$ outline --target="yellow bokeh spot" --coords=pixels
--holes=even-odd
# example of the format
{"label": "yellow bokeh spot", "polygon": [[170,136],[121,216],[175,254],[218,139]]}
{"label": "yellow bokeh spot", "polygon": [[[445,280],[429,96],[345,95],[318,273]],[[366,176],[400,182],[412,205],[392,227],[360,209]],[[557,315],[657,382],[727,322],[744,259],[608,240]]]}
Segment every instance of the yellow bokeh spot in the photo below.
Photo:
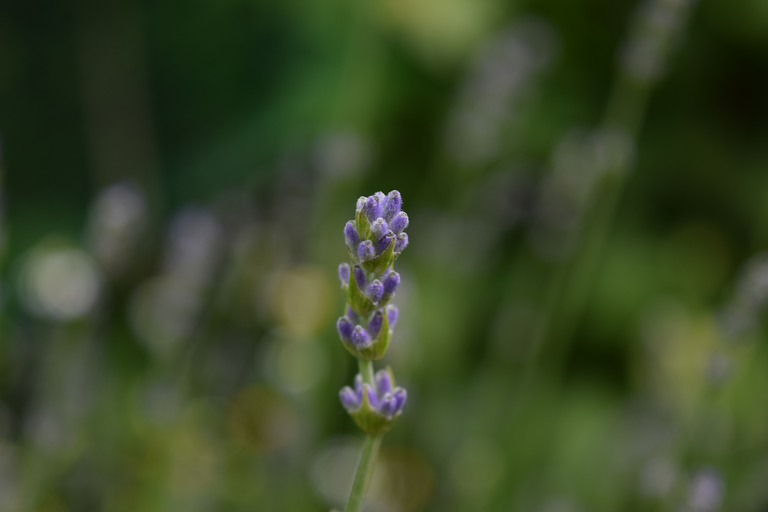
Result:
{"label": "yellow bokeh spot", "polygon": [[473,51],[486,35],[494,22],[498,3],[494,0],[382,0],[384,13],[387,23],[400,33],[413,48],[417,54],[433,65],[450,64],[461,60]]}
{"label": "yellow bokeh spot", "polygon": [[309,266],[303,266],[290,269],[278,275],[274,280],[271,297],[271,308],[274,316],[278,323],[287,329],[290,333],[300,337],[308,337],[315,333],[326,325],[329,319],[335,299],[333,295],[334,291],[327,275],[317,267]]}

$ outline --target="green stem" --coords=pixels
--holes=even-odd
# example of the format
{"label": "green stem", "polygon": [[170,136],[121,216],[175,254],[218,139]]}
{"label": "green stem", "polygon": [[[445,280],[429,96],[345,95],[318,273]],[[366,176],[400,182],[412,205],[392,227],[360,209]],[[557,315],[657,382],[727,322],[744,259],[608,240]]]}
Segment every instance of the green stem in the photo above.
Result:
{"label": "green stem", "polygon": [[366,360],[358,357],[359,372],[361,375],[364,383],[368,383],[369,385],[374,386],[374,377],[373,366],[372,361]]}
{"label": "green stem", "polygon": [[[374,436],[367,435],[365,440],[360,461],[353,485],[349,500],[344,512],[359,512],[363,506],[373,473],[376,459],[382,439],[382,435]],[[373,366],[367,361],[369,368]]]}

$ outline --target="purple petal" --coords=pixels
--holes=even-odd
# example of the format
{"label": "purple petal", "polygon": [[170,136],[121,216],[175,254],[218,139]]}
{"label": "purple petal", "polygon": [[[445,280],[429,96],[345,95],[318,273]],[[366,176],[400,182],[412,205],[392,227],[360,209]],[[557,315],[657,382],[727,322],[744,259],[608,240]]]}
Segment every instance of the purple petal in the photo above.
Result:
{"label": "purple petal", "polygon": [[388,194],[386,203],[383,215],[386,221],[390,221],[400,212],[402,205],[402,199],[400,194],[397,190],[393,190]]}
{"label": "purple petal", "polygon": [[371,224],[370,228],[376,240],[378,240],[382,237],[386,235],[389,230],[387,223],[383,218],[379,217],[376,221]]}
{"label": "purple petal", "polygon": [[396,407],[395,410],[395,414],[400,413],[403,408],[407,398],[407,393],[405,389],[398,387],[392,393],[395,400]]}
{"label": "purple petal", "polygon": [[357,286],[361,290],[365,290],[367,287],[367,281],[365,273],[362,268],[358,265],[354,265],[353,270]]}
{"label": "purple petal", "polygon": [[374,194],[374,196],[378,201],[382,208],[383,208],[384,205],[387,199],[387,196],[380,191],[379,191]]}
{"label": "purple petal", "polygon": [[393,329],[397,322],[398,318],[399,312],[397,307],[393,305],[388,305],[386,309],[387,318],[390,329]]}
{"label": "purple petal", "polygon": [[345,226],[344,231],[345,242],[352,251],[354,251],[361,241],[359,235],[355,226],[354,222],[348,221]]}
{"label": "purple petal", "polygon": [[396,403],[394,397],[390,394],[386,394],[382,399],[379,408],[380,415],[390,418],[393,416],[396,410]]}
{"label": "purple petal", "polygon": [[402,233],[398,235],[397,236],[397,240],[394,248],[395,252],[401,252],[408,244],[408,236],[406,233]]}
{"label": "purple petal", "polygon": [[392,240],[396,235],[390,230],[380,239],[376,242],[375,249],[375,253],[378,255],[382,254],[389,246]]}
{"label": "purple petal", "polygon": [[394,233],[399,234],[403,232],[407,227],[409,223],[408,215],[404,212],[399,212],[391,221],[389,227]]}
{"label": "purple petal", "polygon": [[379,280],[375,280],[367,287],[367,294],[370,299],[374,304],[379,302],[382,297],[384,292],[384,288],[382,284]]}
{"label": "purple petal", "polygon": [[377,372],[375,376],[375,382],[377,390],[379,396],[383,396],[388,393],[392,392],[392,379],[388,370],[382,369]]}
{"label": "purple petal", "polygon": [[383,298],[388,299],[394,294],[400,282],[400,275],[396,272],[391,272],[385,276],[383,282]]}
{"label": "purple petal", "polygon": [[342,340],[348,343],[352,341],[352,336],[354,329],[354,327],[348,318],[345,316],[338,319],[337,324],[337,329]]}
{"label": "purple petal", "polygon": [[377,197],[375,196],[369,196],[366,200],[363,210],[370,223],[373,223],[377,218],[381,216],[381,206]]}
{"label": "purple petal", "polygon": [[357,252],[358,259],[361,261],[366,261],[371,259],[375,256],[375,252],[374,247],[372,242],[368,240],[365,240],[358,245]]}
{"label": "purple petal", "polygon": [[370,404],[374,409],[378,409],[379,401],[375,391],[368,383],[363,384],[364,393],[367,393],[368,399]]}
{"label": "purple petal", "polygon": [[356,347],[360,348],[364,347],[370,344],[371,340],[369,333],[361,326],[359,325],[354,328],[354,329],[351,335],[351,341]]}
{"label": "purple petal", "polygon": [[350,307],[352,306],[347,306],[347,312],[346,316],[354,326],[361,323],[361,319],[359,315]]}
{"label": "purple petal", "polygon": [[350,276],[350,267],[348,263],[341,263],[338,268],[338,275],[343,287],[344,286],[348,285],[349,280]]}
{"label": "purple petal", "polygon": [[377,338],[383,324],[383,314],[380,310],[375,313],[373,317],[368,324],[368,331],[373,339]]}
{"label": "purple petal", "polygon": [[339,395],[340,400],[343,406],[350,412],[355,410],[360,407],[360,401],[355,392],[348,386],[346,386],[340,390]]}

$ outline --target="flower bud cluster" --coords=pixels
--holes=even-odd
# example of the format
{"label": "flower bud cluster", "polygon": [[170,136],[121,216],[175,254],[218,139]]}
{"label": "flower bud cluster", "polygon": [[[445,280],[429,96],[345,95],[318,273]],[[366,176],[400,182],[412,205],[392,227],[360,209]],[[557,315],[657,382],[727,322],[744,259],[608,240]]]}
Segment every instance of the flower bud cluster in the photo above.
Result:
{"label": "flower bud cluster", "polygon": [[350,256],[354,263],[358,264],[368,272],[380,274],[390,267],[394,261],[408,244],[408,235],[403,231],[407,228],[409,221],[407,214],[401,210],[402,200],[398,191],[393,191],[385,196],[381,191],[369,197],[360,197],[357,202],[355,220],[348,221],[344,229],[345,240]]}
{"label": "flower bud cluster", "polygon": [[[347,222],[344,228],[344,237],[351,262],[339,264],[338,275],[347,300],[346,314],[337,320],[337,329],[342,342],[349,352],[362,361],[376,361],[383,357],[388,347],[398,316],[398,309],[389,303],[394,296],[400,282],[400,275],[392,269],[395,261],[408,244],[408,235],[404,232],[409,222],[408,216],[402,209],[402,198],[397,190],[385,195],[380,192],[368,197],[360,197],[357,202],[354,220]],[[370,435],[377,435],[389,429],[392,422],[401,412],[406,398],[406,390],[395,387],[391,369],[378,371],[373,382],[363,382],[363,377],[358,373],[354,391],[349,387],[342,388],[340,395],[342,403],[359,426]]]}
{"label": "flower bud cluster", "polygon": [[407,396],[405,389],[395,386],[391,368],[378,371],[375,376],[373,385],[363,382],[362,376],[358,373],[355,379],[354,390],[348,386],[344,387],[339,394],[342,404],[349,413],[362,429],[371,435],[378,435],[387,431],[391,426],[394,419],[400,415],[404,406]]}

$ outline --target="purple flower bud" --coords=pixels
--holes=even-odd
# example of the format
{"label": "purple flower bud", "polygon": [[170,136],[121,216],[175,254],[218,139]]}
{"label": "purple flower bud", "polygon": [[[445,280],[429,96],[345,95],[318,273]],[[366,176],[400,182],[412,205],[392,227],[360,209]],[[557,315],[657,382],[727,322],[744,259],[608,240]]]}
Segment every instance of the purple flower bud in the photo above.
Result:
{"label": "purple flower bud", "polygon": [[374,304],[380,301],[384,292],[384,288],[382,284],[379,280],[375,280],[367,287],[367,294],[370,299]]}
{"label": "purple flower bud", "polygon": [[345,316],[338,319],[337,324],[337,329],[342,340],[348,343],[352,343],[352,338],[354,327],[349,318]]}
{"label": "purple flower bud", "polygon": [[392,394],[386,393],[388,394],[384,395],[379,406],[379,410],[380,414],[390,419],[394,414],[396,410],[396,402]]}
{"label": "purple flower bud", "polygon": [[391,230],[386,232],[386,233],[380,240],[376,242],[375,249],[376,254],[379,255],[383,253],[387,249],[391,243],[392,239],[395,238],[395,234]]}
{"label": "purple flower bud", "polygon": [[396,407],[395,408],[395,414],[400,413],[403,408],[407,398],[407,393],[405,389],[398,387],[392,393],[395,400]]}
{"label": "purple flower bud", "polygon": [[402,233],[407,227],[409,223],[409,219],[408,215],[404,212],[400,212],[394,216],[389,225],[390,229],[396,234]]}
{"label": "purple flower bud", "polygon": [[385,220],[390,221],[400,212],[402,205],[402,199],[400,194],[397,190],[393,190],[388,194],[386,203],[384,207],[384,215]]}
{"label": "purple flower bud", "polygon": [[386,235],[389,230],[388,226],[386,222],[383,218],[379,217],[376,221],[371,224],[370,228],[376,240],[377,240]]}
{"label": "purple flower bud", "polygon": [[386,201],[387,197],[383,192],[379,191],[374,194],[374,195],[378,201],[381,206],[383,207]]}
{"label": "purple flower bud", "polygon": [[377,372],[375,376],[375,382],[378,394],[382,396],[392,391],[392,379],[389,371],[382,369]]}
{"label": "purple flower bud", "polygon": [[367,281],[365,273],[359,265],[355,265],[353,268],[353,271],[357,285],[360,290],[365,290],[367,287]]}
{"label": "purple flower bud", "polygon": [[393,271],[387,274],[384,278],[382,283],[384,288],[383,299],[389,299],[395,292],[398,286],[400,281],[400,277],[398,273]]}
{"label": "purple flower bud", "polygon": [[367,394],[370,405],[375,409],[378,409],[379,402],[378,397],[375,391],[369,384],[365,383],[363,386],[363,392]]}
{"label": "purple flower bud", "polygon": [[366,240],[359,244],[357,251],[357,256],[360,261],[366,261],[371,259],[375,257],[375,252],[374,247],[372,241]]}
{"label": "purple flower bud", "polygon": [[375,313],[373,317],[368,324],[368,332],[373,339],[377,338],[383,324],[383,314],[380,310]]}
{"label": "purple flower bud", "polygon": [[350,267],[348,263],[341,263],[338,268],[338,275],[343,287],[344,286],[348,285],[349,280],[350,276]]}
{"label": "purple flower bud", "polygon": [[360,407],[360,401],[355,392],[348,386],[346,386],[340,390],[339,394],[340,400],[342,404],[348,411],[352,412]]}
{"label": "purple flower bud", "polygon": [[364,348],[371,343],[371,339],[369,334],[361,325],[356,326],[351,334],[351,342],[359,348]]}
{"label": "purple flower bud", "polygon": [[345,226],[344,231],[345,242],[352,251],[355,251],[361,240],[358,233],[353,221],[348,221]]}
{"label": "purple flower bud", "polygon": [[397,322],[399,312],[397,307],[393,305],[388,305],[386,309],[387,318],[390,330],[394,327]]}
{"label": "purple flower bud", "polygon": [[406,233],[402,233],[397,236],[397,240],[394,248],[395,252],[401,252],[408,244],[408,236]]}
{"label": "purple flower bud", "polygon": [[351,306],[347,306],[347,317],[353,325],[356,325],[361,323],[361,319],[359,315],[353,310]]}
{"label": "purple flower bud", "polygon": [[373,223],[377,218],[381,216],[381,206],[377,197],[375,196],[371,196],[366,199],[364,210],[365,214],[369,221],[369,222]]}

